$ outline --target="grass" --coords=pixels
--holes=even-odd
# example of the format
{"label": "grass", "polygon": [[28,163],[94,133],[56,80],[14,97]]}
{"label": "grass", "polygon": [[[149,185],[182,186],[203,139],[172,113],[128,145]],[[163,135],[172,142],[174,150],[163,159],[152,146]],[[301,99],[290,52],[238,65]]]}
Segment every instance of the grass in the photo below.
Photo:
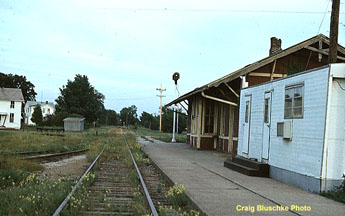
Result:
{"label": "grass", "polygon": [[326,192],[322,192],[321,195],[334,200],[340,202],[345,203],[345,175],[343,175],[344,180],[343,180],[342,184],[336,187],[333,188],[335,189]]}
{"label": "grass", "polygon": [[66,196],[69,192],[73,182],[60,179],[56,183],[48,180],[39,180],[35,174],[30,174],[16,186],[7,188],[0,191],[0,215],[51,215],[55,209]]}
{"label": "grass", "polygon": [[[106,128],[102,129],[96,129],[100,132],[97,137],[95,128],[81,133],[65,133],[65,137],[48,136],[32,131],[22,131],[14,132],[0,131],[0,150],[1,154],[0,167],[0,215],[51,215],[71,190],[72,185],[76,182],[64,179],[60,179],[57,181],[53,181],[47,178],[42,177],[38,178],[35,173],[44,169],[42,165],[32,161],[26,161],[19,158],[19,156],[4,153],[29,151],[60,152],[64,152],[91,147],[95,150],[90,152],[89,158],[92,159],[92,152],[99,152],[100,147],[104,145],[105,142],[110,140],[110,136],[105,135]],[[82,187],[78,187],[72,198],[70,203],[62,215],[78,215],[78,211],[82,210],[83,206],[86,207],[85,203],[88,185],[93,181],[89,175],[83,181]]]}
{"label": "grass", "polygon": [[[145,128],[138,128],[135,130],[136,129],[132,129],[137,135],[143,137],[147,136],[151,136],[154,140],[155,139],[165,142],[171,142],[172,138],[172,133],[159,132],[158,130],[152,130]],[[177,142],[186,143],[186,133],[182,133],[180,134],[175,134],[176,143]]]}
{"label": "grass", "polygon": [[22,152],[35,151],[61,152],[70,151],[80,149],[87,148],[92,140],[86,139],[90,136],[86,136],[83,134],[67,134],[63,137],[57,136],[47,136],[38,132],[26,131],[10,132],[2,131],[0,138],[0,153]]}
{"label": "grass", "polygon": [[[133,206],[136,215],[143,215],[148,214],[147,204],[145,198],[140,191],[140,185],[135,170],[124,141],[123,130],[115,127],[106,127],[104,128],[90,129],[81,133],[65,133],[65,137],[53,136],[47,136],[41,133],[33,131],[5,132],[1,132],[0,137],[0,153],[5,153],[29,151],[64,152],[85,148],[89,148],[87,155],[88,161],[93,161],[103,147],[106,148],[99,162],[112,159],[121,160],[131,169],[128,177],[135,190],[135,202]],[[2,154],[0,164],[0,215],[51,215],[71,190],[71,188],[76,182],[61,178],[57,182],[46,178],[38,178],[34,172],[41,171],[45,168],[35,162],[21,160],[18,156]],[[85,210],[89,204],[88,198],[88,189],[94,180],[94,174],[90,174],[83,182],[82,186],[76,190],[68,205],[60,215],[78,215],[80,211]],[[140,145],[136,141],[135,134],[131,133],[127,133],[127,139],[138,166],[149,166],[151,162],[142,150]],[[156,139],[170,139],[170,134],[161,133],[145,129],[139,129],[142,136],[149,135]]]}

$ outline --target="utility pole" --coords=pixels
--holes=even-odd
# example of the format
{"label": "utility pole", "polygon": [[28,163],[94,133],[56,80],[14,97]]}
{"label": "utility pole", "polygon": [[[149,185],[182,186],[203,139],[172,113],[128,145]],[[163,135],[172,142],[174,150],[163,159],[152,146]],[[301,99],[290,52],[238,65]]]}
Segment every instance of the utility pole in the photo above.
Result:
{"label": "utility pole", "polygon": [[160,133],[162,130],[162,97],[166,97],[163,95],[162,96],[163,91],[166,91],[166,89],[162,89],[162,83],[160,87],[161,88],[156,88],[156,91],[157,89],[160,93],[161,94],[156,96],[160,97]]}
{"label": "utility pole", "polygon": [[329,53],[328,59],[328,63],[336,63],[337,61],[337,57],[338,37],[338,32],[339,20],[340,0],[332,0],[332,8],[330,24],[330,37],[329,35],[330,40]]}

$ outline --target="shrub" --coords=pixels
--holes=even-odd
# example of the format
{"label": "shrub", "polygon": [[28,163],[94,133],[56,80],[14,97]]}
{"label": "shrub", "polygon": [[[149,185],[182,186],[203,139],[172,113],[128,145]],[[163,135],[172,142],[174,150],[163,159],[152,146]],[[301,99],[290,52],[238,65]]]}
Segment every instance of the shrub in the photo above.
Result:
{"label": "shrub", "polygon": [[187,195],[185,193],[185,189],[184,185],[176,183],[172,188],[171,186],[169,190],[166,195],[166,196],[171,202],[175,207],[182,207],[187,205],[188,201]]}

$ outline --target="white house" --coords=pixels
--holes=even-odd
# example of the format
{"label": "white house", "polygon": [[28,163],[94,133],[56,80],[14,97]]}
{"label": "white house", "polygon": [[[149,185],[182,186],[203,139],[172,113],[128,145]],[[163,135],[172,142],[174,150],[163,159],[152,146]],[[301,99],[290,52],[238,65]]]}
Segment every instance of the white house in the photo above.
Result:
{"label": "white house", "polygon": [[35,108],[37,104],[38,105],[41,107],[42,112],[42,116],[45,117],[48,115],[50,115],[54,114],[55,110],[55,105],[52,103],[47,101],[45,102],[27,101],[24,108],[25,114],[25,124],[30,125],[35,125],[35,123],[31,121],[31,118]]}
{"label": "white house", "polygon": [[0,88],[0,129],[20,129],[21,127],[21,114],[22,102],[25,102],[24,101],[21,89],[13,88]]}
{"label": "white house", "polygon": [[310,191],[317,192],[328,190],[341,183],[345,170],[345,64],[333,64],[304,72],[247,88],[241,90],[240,101],[239,134],[238,156],[269,164],[269,176],[282,182],[296,186]]}

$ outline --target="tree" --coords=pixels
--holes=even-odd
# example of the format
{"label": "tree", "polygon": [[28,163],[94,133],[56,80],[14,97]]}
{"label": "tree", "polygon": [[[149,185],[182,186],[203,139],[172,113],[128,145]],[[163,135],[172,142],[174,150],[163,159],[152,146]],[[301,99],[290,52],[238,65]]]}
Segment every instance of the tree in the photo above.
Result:
{"label": "tree", "polygon": [[124,125],[128,126],[130,125],[134,125],[138,122],[137,115],[137,107],[134,105],[133,105],[129,107],[124,107],[120,112],[120,116],[121,124]]}
{"label": "tree", "polygon": [[97,120],[100,114],[104,108],[104,95],[100,93],[90,84],[87,76],[83,75],[77,74],[73,81],[68,80],[67,85],[60,88],[60,96],[56,100],[57,103],[56,108],[56,112],[65,112],[71,114],[77,114],[82,116],[86,118],[86,121],[90,123]]}
{"label": "tree", "polygon": [[148,113],[144,111],[141,115],[140,118],[140,122],[142,126],[153,130],[158,130],[159,128],[159,116],[156,116]]}
{"label": "tree", "polygon": [[14,75],[12,74],[5,74],[0,72],[0,87],[7,88],[21,88],[25,103],[28,101],[34,101],[37,94],[34,89],[35,86],[29,81],[28,82],[25,76]]}
{"label": "tree", "polygon": [[116,111],[108,109],[104,109],[101,113],[99,120],[99,124],[108,125],[118,125],[120,124],[120,120],[119,115]]}
{"label": "tree", "polygon": [[31,120],[33,122],[38,126],[40,126],[42,124],[43,118],[42,111],[40,105],[36,105],[34,108],[34,111],[32,115]]}
{"label": "tree", "polygon": [[[163,107],[162,112],[162,130],[165,132],[172,132],[173,124],[173,109]],[[178,132],[180,133],[186,129],[187,123],[187,115],[184,114],[179,111],[178,126]]]}

